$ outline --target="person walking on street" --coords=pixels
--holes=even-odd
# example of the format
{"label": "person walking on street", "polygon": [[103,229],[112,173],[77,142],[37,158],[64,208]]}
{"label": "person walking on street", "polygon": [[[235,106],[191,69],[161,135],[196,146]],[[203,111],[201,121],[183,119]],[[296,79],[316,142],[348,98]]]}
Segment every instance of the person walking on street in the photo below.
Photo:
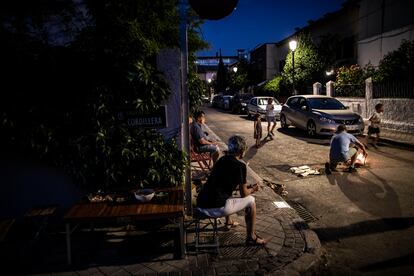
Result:
{"label": "person walking on street", "polygon": [[268,133],[267,137],[268,137],[271,139],[273,139],[274,131],[273,133],[275,126],[276,128],[276,120],[274,112],[273,98],[269,98],[268,101],[266,108],[266,119],[268,124],[267,129]]}
{"label": "person walking on street", "polygon": [[254,119],[254,137],[256,141],[256,148],[259,148],[261,144],[262,132],[261,118],[260,114],[255,114]]}
{"label": "person walking on street", "polygon": [[[264,245],[266,241],[258,236],[255,229],[256,217],[256,207],[255,198],[251,195],[255,192],[258,191],[259,187],[258,183],[251,185],[246,184],[247,169],[245,163],[240,161],[243,157],[247,147],[246,141],[244,137],[238,135],[234,135],[228,139],[228,150],[224,156],[219,159],[213,168],[207,181],[202,187],[197,197],[197,207],[199,211],[211,217],[226,217],[226,225],[233,225],[230,219],[230,215],[245,209],[246,235],[246,245]],[[232,197],[233,192],[237,187],[240,193],[240,197]]]}
{"label": "person walking on street", "polygon": [[199,111],[194,114],[195,121],[191,124],[190,133],[191,137],[195,144],[197,152],[209,152],[212,158],[213,164],[215,164],[220,154],[220,150],[217,142],[209,138],[206,132],[205,133],[202,126],[205,124],[205,114],[203,111]]}
{"label": "person walking on street", "polygon": [[336,167],[339,162],[344,162],[349,166],[347,170],[349,172],[356,172],[355,164],[358,154],[358,149],[354,147],[350,147],[351,143],[359,146],[365,156],[367,155],[365,147],[356,137],[348,133],[345,125],[339,125],[337,128],[337,133],[332,137],[330,145],[329,162],[325,163],[325,170],[326,174],[331,174],[331,171],[336,171]]}
{"label": "person walking on street", "polygon": [[[372,146],[373,144],[374,148],[378,148],[377,143],[380,137],[380,125],[382,117],[383,111],[384,113],[384,108],[382,103],[379,103],[375,105],[375,111],[371,116],[369,119],[370,123],[370,125],[368,128],[368,133],[366,145],[372,139],[373,139]],[[375,137],[371,137],[374,135],[375,133]]]}

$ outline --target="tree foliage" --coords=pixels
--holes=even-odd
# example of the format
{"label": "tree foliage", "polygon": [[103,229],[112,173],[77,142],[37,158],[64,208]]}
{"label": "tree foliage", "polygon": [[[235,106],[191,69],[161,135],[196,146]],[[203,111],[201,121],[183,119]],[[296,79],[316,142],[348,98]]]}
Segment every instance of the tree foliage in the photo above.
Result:
{"label": "tree foliage", "polygon": [[336,79],[334,84],[335,92],[337,96],[362,97],[364,97],[365,93],[365,80],[375,74],[375,69],[370,63],[365,66],[361,68],[360,66],[356,64],[349,66],[343,66],[338,69],[336,73]]}
{"label": "tree foliage", "polygon": [[284,85],[284,80],[282,76],[277,76],[265,84],[263,90],[266,91],[269,96],[271,96],[275,97],[280,96],[283,92],[287,90],[285,83]]}
{"label": "tree foliage", "polygon": [[288,84],[292,86],[294,77],[295,86],[297,90],[305,89],[308,84],[313,82],[317,80],[320,73],[323,69],[323,64],[319,55],[316,47],[309,35],[301,34],[298,39],[298,43],[297,48],[294,52],[294,67],[292,61],[292,52],[290,51],[287,56],[285,66],[284,66],[282,75],[286,82]]}
{"label": "tree foliage", "polygon": [[249,79],[248,74],[249,66],[248,62],[244,59],[242,59],[238,62],[237,67],[237,72],[232,72],[230,76],[229,82],[229,86],[230,90],[236,92],[240,91],[244,88],[248,88],[247,87],[249,83]]}
{"label": "tree foliage", "polygon": [[374,75],[374,80],[378,82],[395,81],[412,81],[414,74],[414,41],[410,41],[404,40],[398,49],[387,54],[380,62],[377,70]]}
{"label": "tree foliage", "polygon": [[[18,0],[0,4],[0,35],[4,41],[0,55],[5,71],[0,78],[4,97],[1,102],[1,140],[2,152],[32,158],[64,169],[85,187],[134,185],[142,181],[149,185],[178,185],[182,183],[185,158],[174,141],[165,141],[159,133],[150,129],[130,129],[116,116],[120,110],[133,110],[137,112],[146,112],[154,110],[168,98],[170,91],[162,76],[155,68],[155,54],[164,47],[178,47],[178,18],[176,1],[168,0],[141,1],[129,0],[86,0],[82,2],[74,2],[69,0],[32,2],[25,0]],[[193,28],[189,30],[189,42],[193,50],[203,45]]]}

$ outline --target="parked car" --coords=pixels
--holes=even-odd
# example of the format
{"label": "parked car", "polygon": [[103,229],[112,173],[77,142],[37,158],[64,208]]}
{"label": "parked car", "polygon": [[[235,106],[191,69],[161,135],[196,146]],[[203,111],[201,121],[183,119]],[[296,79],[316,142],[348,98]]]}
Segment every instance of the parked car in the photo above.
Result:
{"label": "parked car", "polygon": [[247,106],[250,100],[253,96],[253,94],[249,93],[237,93],[233,98],[231,106],[231,109],[232,113],[241,114],[247,114]]}
{"label": "parked car", "polygon": [[224,95],[223,98],[222,103],[220,107],[224,109],[225,110],[229,110],[230,108],[233,97],[232,95]]}
{"label": "parked car", "polygon": [[336,99],[328,96],[314,95],[297,95],[289,98],[283,106],[280,117],[282,128],[287,128],[291,125],[306,130],[309,136],[314,136],[318,134],[323,135],[332,135],[340,124],[346,125],[348,132],[360,134],[364,132],[364,122],[361,116],[351,111]]}
{"label": "parked car", "polygon": [[213,97],[212,103],[212,107],[216,107],[216,108],[220,107],[221,103],[223,100],[223,96],[221,95],[217,95]]}
{"label": "parked car", "polygon": [[211,103],[211,98],[209,96],[205,95],[203,95],[202,98],[203,103]]}
{"label": "parked car", "polygon": [[229,110],[230,108],[230,106],[233,96],[229,95],[220,95],[222,94],[218,95],[213,98],[212,105],[213,107],[220,108],[225,110]]}
{"label": "parked car", "polygon": [[[257,113],[260,114],[262,118],[265,118],[266,112],[266,106],[268,102],[268,99],[272,97],[260,96],[262,97],[255,97],[251,98],[247,106],[247,111],[249,119]],[[274,112],[276,119],[279,119],[282,106],[281,105],[275,98],[273,98]]]}

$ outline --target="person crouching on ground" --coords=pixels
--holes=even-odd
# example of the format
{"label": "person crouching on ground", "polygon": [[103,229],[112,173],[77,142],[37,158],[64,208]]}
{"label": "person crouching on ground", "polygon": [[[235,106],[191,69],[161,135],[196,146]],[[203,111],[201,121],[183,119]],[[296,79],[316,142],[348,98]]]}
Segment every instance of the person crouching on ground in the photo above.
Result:
{"label": "person crouching on ground", "polygon": [[194,114],[195,121],[191,124],[190,129],[190,134],[196,146],[197,152],[209,152],[212,158],[213,164],[215,164],[220,154],[220,150],[217,142],[210,139],[202,127],[205,123],[205,114],[203,111],[199,111]]}
{"label": "person crouching on ground", "polygon": [[345,125],[339,125],[337,128],[337,133],[332,137],[330,145],[330,153],[329,155],[330,161],[325,164],[325,173],[330,175],[331,171],[335,171],[338,163],[344,162],[349,165],[347,172],[356,172],[355,164],[358,154],[358,149],[354,147],[350,147],[351,143],[352,144],[358,145],[362,151],[364,155],[367,155],[366,150],[363,144],[353,135],[348,133]]}
{"label": "person crouching on ground", "polygon": [[[221,157],[213,168],[207,181],[201,189],[197,197],[197,206],[200,212],[212,217],[226,217],[226,225],[233,225],[230,219],[230,215],[245,209],[245,218],[247,234],[246,241],[246,245],[262,245],[266,242],[257,235],[255,230],[256,214],[256,208],[255,199],[251,194],[259,190],[259,186],[257,183],[253,185],[247,185],[246,180],[246,164],[240,161],[244,154],[247,147],[245,138],[241,136],[235,135],[228,139],[228,150],[225,156]],[[238,186],[241,197],[232,197],[233,192]]]}

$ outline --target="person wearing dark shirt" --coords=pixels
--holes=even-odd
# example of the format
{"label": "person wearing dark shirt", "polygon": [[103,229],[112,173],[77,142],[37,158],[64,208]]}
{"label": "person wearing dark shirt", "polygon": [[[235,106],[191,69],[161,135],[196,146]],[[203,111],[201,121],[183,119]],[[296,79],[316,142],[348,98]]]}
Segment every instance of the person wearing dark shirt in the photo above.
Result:
{"label": "person wearing dark shirt", "polygon": [[202,127],[205,123],[205,114],[203,111],[199,111],[194,114],[195,121],[191,125],[190,134],[195,144],[197,152],[209,152],[212,158],[213,164],[215,164],[220,154],[220,150],[218,146],[216,141],[211,140],[208,136],[204,131]]}
{"label": "person wearing dark shirt", "polygon": [[[266,242],[257,235],[255,230],[256,210],[255,198],[251,194],[258,190],[259,186],[257,183],[253,185],[247,185],[246,180],[246,164],[240,161],[246,150],[246,141],[244,137],[236,135],[229,138],[228,143],[228,150],[225,156],[221,157],[214,166],[210,175],[207,181],[203,186],[197,197],[197,206],[200,212],[212,217],[226,217],[226,224],[230,224],[230,215],[245,209],[245,216],[247,235],[246,240],[246,244],[251,245],[262,245]],[[239,187],[240,197],[232,197],[233,191]]]}

